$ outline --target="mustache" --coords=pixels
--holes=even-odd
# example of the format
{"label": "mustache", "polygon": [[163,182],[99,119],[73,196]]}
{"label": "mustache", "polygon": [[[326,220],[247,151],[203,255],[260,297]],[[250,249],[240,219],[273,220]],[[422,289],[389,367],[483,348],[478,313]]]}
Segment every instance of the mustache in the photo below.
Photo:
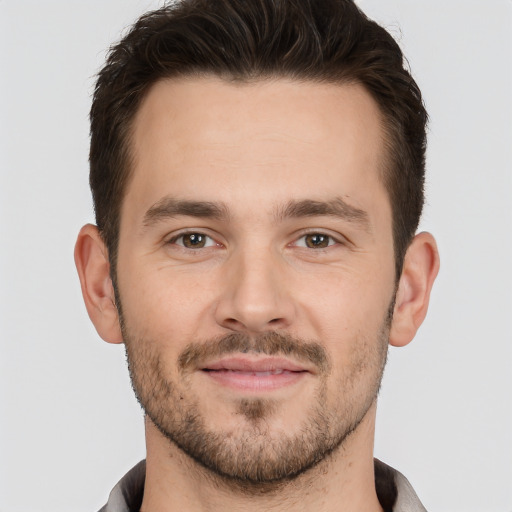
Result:
{"label": "mustache", "polygon": [[272,355],[292,356],[300,361],[314,364],[320,373],[329,373],[331,366],[330,361],[326,351],[318,342],[305,340],[294,337],[288,334],[270,331],[253,337],[243,333],[236,332],[200,343],[196,342],[189,344],[181,353],[178,359],[178,365],[181,371],[193,370],[210,359],[237,353],[252,353]]}

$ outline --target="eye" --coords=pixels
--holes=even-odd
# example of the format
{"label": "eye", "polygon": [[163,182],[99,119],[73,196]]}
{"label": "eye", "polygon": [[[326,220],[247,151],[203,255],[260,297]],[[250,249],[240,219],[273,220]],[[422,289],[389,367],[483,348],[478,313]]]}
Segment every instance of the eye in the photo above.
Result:
{"label": "eye", "polygon": [[304,247],[312,249],[323,249],[335,244],[337,242],[331,236],[321,233],[311,233],[305,235],[298,239],[295,245],[300,247]]}
{"label": "eye", "polygon": [[169,243],[184,247],[188,249],[200,249],[217,245],[215,241],[210,237],[202,233],[196,232],[182,234],[171,239]]}

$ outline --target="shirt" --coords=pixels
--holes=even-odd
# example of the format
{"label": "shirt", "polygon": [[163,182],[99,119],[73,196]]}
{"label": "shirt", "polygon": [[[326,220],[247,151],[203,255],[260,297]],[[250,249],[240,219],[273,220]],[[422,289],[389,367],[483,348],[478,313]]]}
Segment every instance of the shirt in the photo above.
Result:
{"label": "shirt", "polygon": [[[379,501],[385,512],[427,512],[406,477],[396,470],[376,459],[374,461],[376,490]],[[139,512],[144,492],[145,474],[145,459],[128,472],[117,484],[112,490],[107,503],[99,512]]]}

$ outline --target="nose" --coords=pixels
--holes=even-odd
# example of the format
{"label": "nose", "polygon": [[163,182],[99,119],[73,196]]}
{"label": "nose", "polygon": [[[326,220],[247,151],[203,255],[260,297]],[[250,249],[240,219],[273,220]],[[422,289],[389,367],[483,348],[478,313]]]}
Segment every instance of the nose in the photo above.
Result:
{"label": "nose", "polygon": [[279,255],[249,253],[232,256],[226,263],[227,267],[221,287],[222,291],[215,312],[217,323],[225,328],[250,334],[257,334],[267,331],[287,328],[292,324],[295,313],[295,308],[287,286],[286,272],[279,264]]}

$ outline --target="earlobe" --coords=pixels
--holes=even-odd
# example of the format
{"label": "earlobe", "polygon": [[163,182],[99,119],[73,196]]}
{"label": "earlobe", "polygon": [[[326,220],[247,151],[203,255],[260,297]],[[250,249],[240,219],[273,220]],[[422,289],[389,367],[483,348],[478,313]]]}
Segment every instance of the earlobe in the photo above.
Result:
{"label": "earlobe", "polygon": [[110,266],[108,258],[108,252],[96,226],[88,223],[80,230],[75,247],[74,257],[80,280],[83,297],[90,318],[100,336],[109,343],[122,343],[123,339],[120,327],[118,311],[115,302],[114,290],[110,276]]}
{"label": "earlobe", "polygon": [[439,256],[435,240],[431,234],[424,232],[415,236],[406,253],[402,271],[397,291],[392,322],[390,332],[390,344],[394,346],[404,346],[412,340],[426,315],[428,307],[430,294],[435,279],[439,270]]}

